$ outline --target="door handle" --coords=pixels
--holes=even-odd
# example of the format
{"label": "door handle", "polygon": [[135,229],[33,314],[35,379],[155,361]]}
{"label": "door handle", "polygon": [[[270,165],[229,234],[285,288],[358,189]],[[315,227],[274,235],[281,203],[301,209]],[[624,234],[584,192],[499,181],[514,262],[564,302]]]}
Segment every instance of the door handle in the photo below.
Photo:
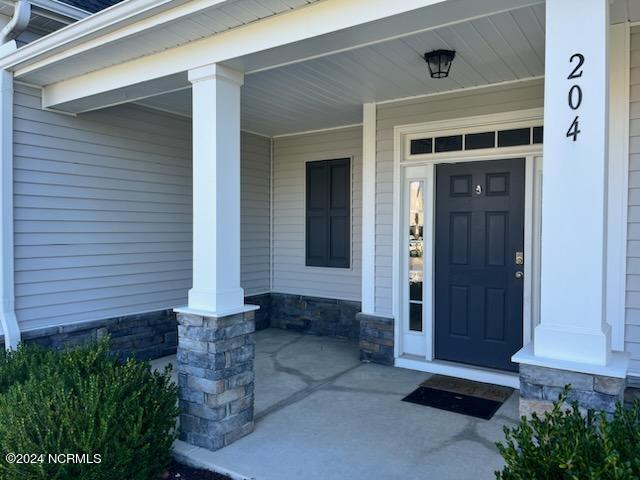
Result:
{"label": "door handle", "polygon": [[522,279],[524,277],[524,273],[521,271],[516,271],[515,275],[516,279]]}

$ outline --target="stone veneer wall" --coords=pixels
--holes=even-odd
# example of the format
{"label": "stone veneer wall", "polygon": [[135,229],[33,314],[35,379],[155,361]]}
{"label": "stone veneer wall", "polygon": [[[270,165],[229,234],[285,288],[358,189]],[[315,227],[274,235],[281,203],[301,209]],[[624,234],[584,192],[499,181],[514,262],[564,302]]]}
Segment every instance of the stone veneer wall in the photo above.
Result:
{"label": "stone veneer wall", "polygon": [[527,416],[534,412],[539,414],[550,410],[565,386],[569,384],[572,388],[567,399],[569,403],[576,401],[582,409],[592,409],[609,413],[614,413],[617,402],[623,402],[626,379],[588,374],[524,364],[520,364],[520,414]]}
{"label": "stone veneer wall", "polygon": [[358,340],[360,335],[360,328],[356,316],[360,311],[361,306],[360,302],[278,293],[271,293],[271,327],[293,330],[305,333]]}
{"label": "stone veneer wall", "polygon": [[[310,334],[343,338],[360,341],[361,360],[388,365],[393,365],[393,319],[361,314],[359,302],[276,293],[266,293],[246,297],[245,303],[261,307],[255,313],[255,331],[272,327],[286,329]],[[157,358],[176,353],[178,338],[176,315],[171,309],[161,311],[79,323],[23,332],[23,342],[55,348],[84,344],[109,334],[114,352],[123,358],[133,355],[144,360]],[[0,349],[5,346],[0,335]]]}
{"label": "stone veneer wall", "polygon": [[[145,360],[162,357],[176,353],[178,339],[176,315],[171,309],[152,312],[107,319],[70,324],[23,332],[22,337],[23,342],[27,344],[37,344],[45,347],[58,349],[85,344],[108,335],[111,337],[111,348],[121,358],[132,356]],[[4,344],[0,340],[0,346],[4,349]]]}
{"label": "stone veneer wall", "polygon": [[217,450],[252,432],[254,427],[254,386],[255,332],[254,311],[221,317],[211,317],[182,313],[178,313],[179,346],[177,355],[180,415],[180,439],[194,445],[211,450]]}
{"label": "stone veneer wall", "polygon": [[358,313],[357,317],[360,327],[359,343],[360,349],[360,359],[367,362],[377,363],[385,365],[394,365],[394,319],[391,318],[369,315],[362,313]]}
{"label": "stone veneer wall", "polygon": [[255,313],[255,327],[256,331],[265,329],[271,326],[271,293],[266,293],[264,294],[254,295],[245,297],[245,304],[254,305],[261,307]]}

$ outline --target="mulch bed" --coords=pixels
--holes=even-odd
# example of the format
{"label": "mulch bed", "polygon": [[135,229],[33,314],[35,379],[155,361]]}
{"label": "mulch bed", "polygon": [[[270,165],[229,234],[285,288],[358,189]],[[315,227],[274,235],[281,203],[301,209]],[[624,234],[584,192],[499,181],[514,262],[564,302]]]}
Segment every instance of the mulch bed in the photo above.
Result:
{"label": "mulch bed", "polygon": [[202,470],[190,467],[172,460],[167,469],[167,473],[161,477],[165,480],[231,480],[230,478],[224,475],[205,470]]}

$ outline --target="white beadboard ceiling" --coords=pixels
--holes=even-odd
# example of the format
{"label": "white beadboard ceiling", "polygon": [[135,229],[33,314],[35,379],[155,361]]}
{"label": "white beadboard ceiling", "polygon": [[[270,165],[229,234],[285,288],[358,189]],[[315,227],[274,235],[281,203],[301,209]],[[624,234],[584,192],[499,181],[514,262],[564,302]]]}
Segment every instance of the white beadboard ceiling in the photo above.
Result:
{"label": "white beadboard ceiling", "polygon": [[[544,3],[484,17],[365,47],[253,74],[246,76],[242,94],[242,127],[247,130],[276,135],[357,123],[361,121],[362,102],[381,101],[536,77],[544,75]],[[453,49],[457,52],[449,78],[438,80],[430,79],[422,56],[423,52],[439,48]],[[191,115],[191,91],[188,89],[145,99],[140,104],[185,115]]]}
{"label": "white beadboard ceiling", "polygon": [[320,0],[231,0],[185,17],[181,20],[151,28],[136,36],[136,42],[128,42],[126,50],[115,48],[109,43],[95,49],[76,55],[71,59],[26,77],[25,81],[37,84],[49,84],[68,78],[69,72],[80,71],[84,72],[97,70],[162,51],[197,40],[268,17],[306,6]]}

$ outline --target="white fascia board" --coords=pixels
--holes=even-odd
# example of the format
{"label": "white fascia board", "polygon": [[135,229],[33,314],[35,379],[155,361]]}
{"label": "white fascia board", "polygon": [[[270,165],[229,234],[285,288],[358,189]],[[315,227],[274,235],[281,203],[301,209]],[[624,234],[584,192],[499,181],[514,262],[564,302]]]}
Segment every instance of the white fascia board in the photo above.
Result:
{"label": "white fascia board", "polygon": [[89,16],[48,35],[21,48],[15,53],[0,60],[0,68],[13,70],[16,74],[19,69],[27,70],[31,64],[49,64],[101,45],[120,40],[150,28],[155,27],[198,11],[228,2],[230,0],[197,0],[190,2],[186,0],[129,0]]}
{"label": "white fascia board", "polygon": [[[65,24],[70,24],[87,17],[91,15],[91,13],[79,8],[62,2],[57,0],[30,0],[33,13],[41,17],[47,18]],[[15,4],[15,0],[0,0],[1,4],[13,7]]]}
{"label": "white fascia board", "polygon": [[[386,0],[325,0],[279,15],[270,17],[174,48],[101,69],[48,85],[44,90],[43,99],[45,106],[54,106],[70,102],[88,96],[94,95],[213,63],[223,63],[246,73],[247,69],[237,66],[232,60],[259,52],[265,52],[298,42],[308,41],[292,58],[290,49],[286,48],[287,62],[300,61],[310,58],[308,47],[315,48],[320,37],[338,32],[342,42],[329,42],[324,52],[313,51],[317,57],[387,40],[383,33],[367,30],[367,35],[361,36],[358,30],[345,35],[342,31],[381,20],[437,5],[448,12],[437,17],[438,22],[421,24],[421,32],[443,25],[446,17],[451,24],[521,6],[540,3],[540,0],[490,0],[481,3],[452,0],[405,0],[401,2],[390,2]],[[38,68],[35,64],[29,67],[15,69],[18,78]],[[403,35],[414,33],[405,29]]]}

